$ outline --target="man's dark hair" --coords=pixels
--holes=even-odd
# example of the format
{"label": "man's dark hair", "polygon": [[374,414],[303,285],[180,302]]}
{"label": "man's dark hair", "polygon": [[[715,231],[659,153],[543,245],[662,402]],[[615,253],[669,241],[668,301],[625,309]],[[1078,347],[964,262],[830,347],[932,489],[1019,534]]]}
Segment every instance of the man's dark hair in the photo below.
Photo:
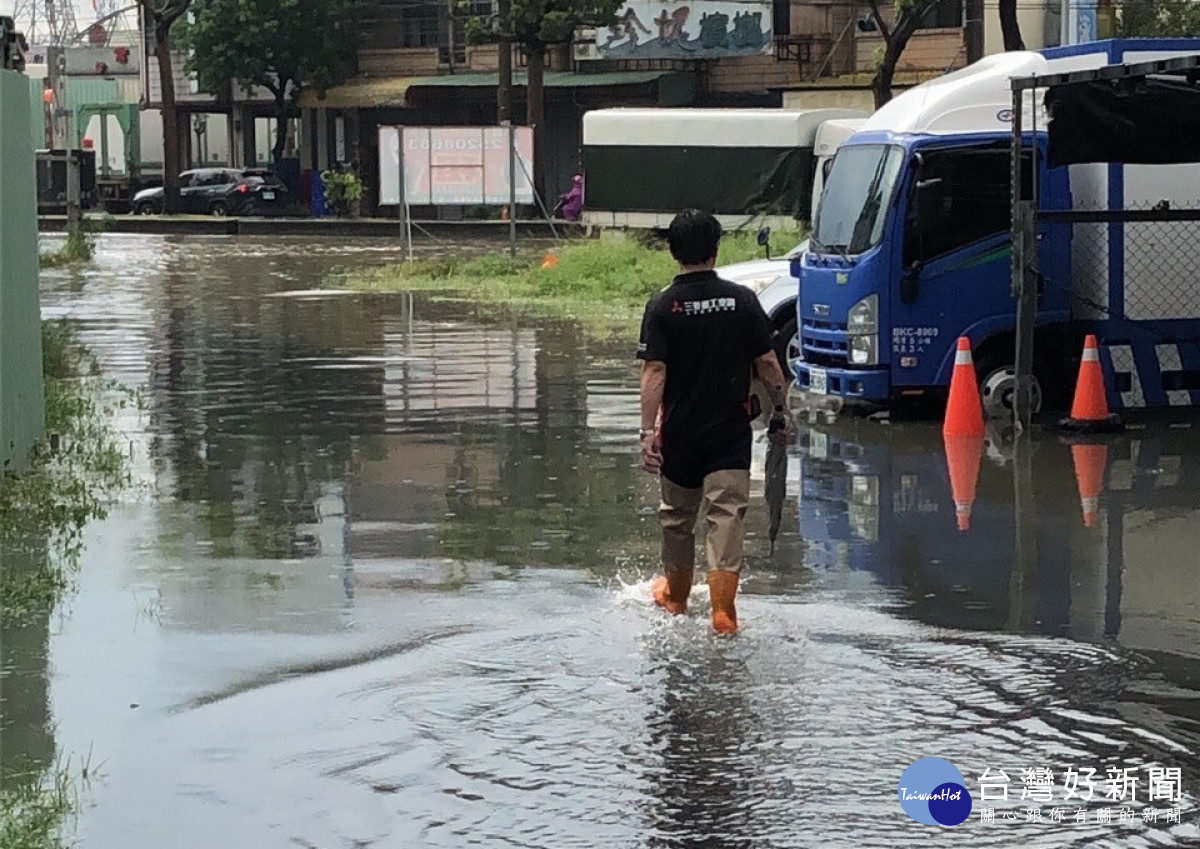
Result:
{"label": "man's dark hair", "polygon": [[687,266],[703,264],[716,255],[722,234],[721,224],[712,214],[698,209],[687,209],[676,215],[670,224],[667,236],[671,254],[681,264]]}

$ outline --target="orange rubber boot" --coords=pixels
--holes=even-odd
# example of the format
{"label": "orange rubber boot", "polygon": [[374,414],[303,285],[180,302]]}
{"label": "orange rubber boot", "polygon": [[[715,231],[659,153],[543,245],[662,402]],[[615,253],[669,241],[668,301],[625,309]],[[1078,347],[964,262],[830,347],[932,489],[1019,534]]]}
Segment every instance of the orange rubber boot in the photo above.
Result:
{"label": "orange rubber boot", "polygon": [[687,568],[658,577],[651,586],[654,603],[674,615],[679,615],[685,613],[693,578],[693,568]]}
{"label": "orange rubber boot", "polygon": [[738,626],[735,601],[739,580],[738,573],[716,570],[708,573],[708,581],[712,606],[712,622],[715,632],[723,634],[737,634]]}

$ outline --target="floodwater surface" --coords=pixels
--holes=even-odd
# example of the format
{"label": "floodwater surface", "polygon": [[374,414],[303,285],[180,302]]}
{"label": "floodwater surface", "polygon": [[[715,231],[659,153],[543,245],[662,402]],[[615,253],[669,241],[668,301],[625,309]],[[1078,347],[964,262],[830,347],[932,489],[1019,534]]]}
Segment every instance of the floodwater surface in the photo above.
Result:
{"label": "floodwater surface", "polygon": [[[528,319],[434,297],[319,293],[343,272],[400,259],[400,250],[375,243],[104,237],[94,268],[45,275],[43,312],[74,321],[107,376],[141,390],[145,403],[115,421],[129,441],[135,485],[107,519],[90,527],[77,590],[49,620],[12,630],[4,648],[4,749],[43,764],[88,753],[99,774],[87,787],[77,833],[85,849],[419,847],[1200,846],[1200,581],[1196,581],[1200,448],[1190,428],[1144,427],[1089,454],[1044,436],[1018,451],[997,434],[985,446],[967,529],[961,531],[939,428],[858,420],[803,425],[785,451],[756,442],[739,638],[713,637],[702,585],[687,616],[669,619],[649,603],[657,555],[655,480],[636,469],[637,377],[628,342],[590,343],[571,322]],[[969,820],[954,828],[915,823],[897,801],[901,773],[916,759],[938,756],[959,767],[975,803]],[[1098,463],[1106,486],[1085,527],[1078,463]],[[1064,799],[1067,771],[1097,770],[1092,800]],[[1108,769],[1136,771],[1132,797],[1109,798]],[[1179,782],[1150,799],[1150,770],[1179,769]],[[1034,769],[1051,771],[1048,797],[1034,784]],[[983,790],[983,773],[1010,779]]]}

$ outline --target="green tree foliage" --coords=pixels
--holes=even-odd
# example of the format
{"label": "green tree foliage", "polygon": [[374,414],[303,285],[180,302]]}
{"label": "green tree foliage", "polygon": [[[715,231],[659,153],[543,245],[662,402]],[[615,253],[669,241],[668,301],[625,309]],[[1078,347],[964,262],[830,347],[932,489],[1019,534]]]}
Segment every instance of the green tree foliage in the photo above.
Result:
{"label": "green tree foliage", "polygon": [[617,12],[624,4],[624,0],[512,0],[509,14],[503,19],[498,15],[488,18],[474,18],[467,21],[467,34],[475,42],[498,40],[502,34],[509,33],[514,43],[522,48],[528,58],[527,122],[534,130],[535,154],[534,184],[539,193],[545,198],[544,162],[545,140],[544,80],[546,49],[552,45],[569,43],[578,27],[587,26],[607,26],[615,22]]}
{"label": "green tree foliage", "polygon": [[345,80],[353,69],[357,49],[356,0],[205,0],[197,4],[181,36],[190,53],[186,69],[195,75],[200,89],[218,96],[236,84],[248,91],[256,87],[270,91],[275,103],[276,135],[273,147],[273,160],[278,167],[287,141],[287,119],[297,114],[295,98],[301,87],[310,86],[321,92]]}
{"label": "green tree foliage", "polygon": [[356,217],[359,203],[364,194],[364,186],[362,180],[353,171],[343,171],[327,170],[320,173],[325,192],[326,204],[337,218]]}
{"label": "green tree foliage", "polygon": [[[548,46],[570,42],[577,28],[587,26],[607,26],[613,23],[617,12],[624,4],[625,0],[511,0],[511,10],[505,20],[498,15],[468,18],[466,28],[469,39],[474,43],[483,43],[497,40],[506,27],[516,42],[524,48],[545,50]],[[464,2],[461,8],[469,8]]]}
{"label": "green tree foliage", "polygon": [[1128,0],[1119,7],[1116,30],[1119,37],[1160,37],[1200,35],[1200,5],[1191,0]]}

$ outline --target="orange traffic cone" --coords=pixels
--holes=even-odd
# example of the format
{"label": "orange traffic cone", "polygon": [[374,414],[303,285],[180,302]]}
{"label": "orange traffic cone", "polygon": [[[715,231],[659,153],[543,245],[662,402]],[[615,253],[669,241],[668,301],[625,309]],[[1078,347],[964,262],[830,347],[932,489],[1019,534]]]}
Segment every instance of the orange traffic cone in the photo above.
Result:
{"label": "orange traffic cone", "polygon": [[553,268],[559,266],[559,258],[553,252],[547,252],[545,256],[541,268],[546,269]]}
{"label": "orange traffic cone", "polygon": [[971,510],[976,497],[976,492],[982,457],[984,442],[983,436],[962,436],[946,435],[944,439],[947,463],[956,513],[958,530],[965,531],[970,529]]}
{"label": "orange traffic cone", "polygon": [[1083,514],[1084,527],[1091,528],[1095,525],[1098,509],[1098,499],[1103,487],[1107,460],[1107,446],[1103,444],[1087,444],[1079,443],[1071,446],[1075,474],[1078,486]]}
{"label": "orange traffic cone", "polygon": [[972,359],[969,338],[959,336],[943,430],[945,436],[960,436],[983,437],[985,430],[982,406],[979,394],[977,378]]}
{"label": "orange traffic cone", "polygon": [[1119,431],[1122,427],[1119,417],[1109,414],[1104,379],[1100,362],[1097,336],[1088,334],[1085,341],[1070,417],[1060,420],[1059,428],[1078,433],[1100,433]]}

